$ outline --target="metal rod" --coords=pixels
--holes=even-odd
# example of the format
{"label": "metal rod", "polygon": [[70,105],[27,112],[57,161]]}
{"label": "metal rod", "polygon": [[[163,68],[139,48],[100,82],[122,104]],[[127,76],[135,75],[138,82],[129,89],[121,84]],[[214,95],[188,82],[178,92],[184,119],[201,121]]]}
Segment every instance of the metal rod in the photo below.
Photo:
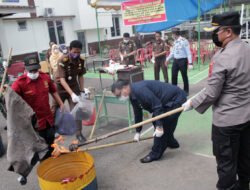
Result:
{"label": "metal rod", "polygon": [[[128,141],[121,141],[119,142],[106,144],[97,146],[89,147],[82,149],[79,150],[82,151],[86,151],[97,150],[105,148],[113,147],[115,146],[129,144],[134,143],[138,143],[138,142],[134,140],[130,140]],[[140,142],[143,141],[148,140],[153,138],[153,136],[150,137],[142,138],[141,137]]]}
{"label": "metal rod", "polygon": [[201,41],[200,36],[200,31],[201,33],[200,29],[201,23],[200,24],[201,20],[201,17],[200,19],[201,13],[201,7],[200,0],[198,0],[198,19],[197,17],[198,23],[198,66],[200,71],[201,58],[200,55],[201,51],[200,46],[200,39]]}
{"label": "metal rod", "polygon": [[72,151],[77,149],[79,147],[89,144],[97,142],[101,140],[103,140],[116,135],[126,132],[132,129],[135,129],[142,126],[143,125],[153,122],[172,115],[183,111],[183,107],[181,107],[176,109],[175,109],[171,111],[167,112],[157,116],[144,121],[138,123],[125,128],[114,131],[101,136],[97,137],[93,139],[91,139],[83,143],[78,144],[74,144],[70,145],[69,149]]}

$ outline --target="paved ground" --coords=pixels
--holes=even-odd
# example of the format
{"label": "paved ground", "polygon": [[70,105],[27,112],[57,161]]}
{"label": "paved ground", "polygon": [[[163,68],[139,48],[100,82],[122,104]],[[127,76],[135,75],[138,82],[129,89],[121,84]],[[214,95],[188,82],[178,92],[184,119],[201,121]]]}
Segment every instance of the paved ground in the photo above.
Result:
{"label": "paved ground", "polygon": [[[214,190],[217,178],[216,173],[216,166],[215,161],[211,153],[210,131],[211,121],[211,109],[204,115],[200,115],[195,112],[183,113],[180,118],[176,133],[176,137],[181,144],[181,148],[177,150],[167,150],[161,160],[148,164],[141,164],[138,160],[149,152],[152,145],[152,141],[143,142],[106,149],[93,151],[91,153],[95,158],[99,190],[149,190],[153,189],[160,190],[164,190],[168,189],[175,190]],[[22,188],[16,181],[17,175],[7,171],[8,165],[6,157],[0,158],[0,175],[1,177],[0,190],[39,190],[36,174],[35,168],[28,179],[28,184]],[[97,129],[97,135],[103,134],[127,126],[126,121],[115,120],[106,124],[104,121],[101,126]],[[133,139],[133,133],[126,133],[112,138],[111,138],[100,143],[131,139]],[[125,108],[118,106],[112,106],[109,110],[110,114],[114,113],[125,114]],[[191,95],[199,91],[204,85],[204,80],[196,85],[192,85],[191,90]],[[86,79],[86,86],[90,86],[99,87],[99,83],[97,79]],[[5,143],[6,141],[6,132],[2,128],[6,122],[1,118],[1,127],[0,131]],[[90,129],[88,126],[83,129],[84,134],[88,134]],[[111,84],[111,80],[104,80],[105,85]]]}

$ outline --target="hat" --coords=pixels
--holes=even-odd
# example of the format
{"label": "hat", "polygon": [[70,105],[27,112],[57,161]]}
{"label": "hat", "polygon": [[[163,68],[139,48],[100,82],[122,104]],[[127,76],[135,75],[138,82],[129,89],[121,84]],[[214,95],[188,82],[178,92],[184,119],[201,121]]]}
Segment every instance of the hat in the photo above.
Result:
{"label": "hat", "polygon": [[30,71],[34,70],[39,69],[41,68],[39,63],[39,59],[38,61],[37,56],[33,55],[32,56],[28,56],[24,58],[25,65],[25,69],[29,71]]}
{"label": "hat", "polygon": [[215,15],[213,16],[212,20],[211,27],[206,27],[203,29],[207,32],[211,32],[217,29],[222,26],[233,26],[240,27],[240,16],[238,12],[226,12],[226,13]]}
{"label": "hat", "polygon": [[124,32],[123,37],[128,38],[130,37],[130,34],[129,33],[125,33]]}
{"label": "hat", "polygon": [[177,27],[171,29],[171,30],[173,34],[180,35],[180,28],[175,28]]}

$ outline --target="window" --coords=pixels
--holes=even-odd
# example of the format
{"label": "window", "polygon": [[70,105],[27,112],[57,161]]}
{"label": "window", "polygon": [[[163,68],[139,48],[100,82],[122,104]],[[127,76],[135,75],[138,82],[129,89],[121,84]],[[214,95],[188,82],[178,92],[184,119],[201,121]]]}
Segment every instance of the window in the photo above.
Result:
{"label": "window", "polygon": [[111,35],[112,37],[119,36],[120,36],[120,24],[119,17],[113,17],[112,19],[113,27],[111,27]]}
{"label": "window", "polygon": [[83,32],[77,32],[77,36],[79,41],[81,42],[83,46],[82,51],[84,53],[86,53],[86,42],[85,33]]}
{"label": "window", "polygon": [[18,22],[18,27],[19,31],[22,31],[27,30],[27,22],[25,21],[18,21],[17,24]]}
{"label": "window", "polygon": [[55,42],[57,44],[64,44],[65,42],[63,27],[62,21],[58,21],[59,20],[55,21],[47,21],[48,28],[50,39],[50,41]]}

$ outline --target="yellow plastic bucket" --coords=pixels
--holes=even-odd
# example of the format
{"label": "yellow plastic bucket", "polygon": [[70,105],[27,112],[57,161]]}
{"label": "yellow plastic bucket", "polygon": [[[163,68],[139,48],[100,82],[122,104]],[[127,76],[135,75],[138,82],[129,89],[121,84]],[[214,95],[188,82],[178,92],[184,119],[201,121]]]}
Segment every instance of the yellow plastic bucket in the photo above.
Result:
{"label": "yellow plastic bucket", "polygon": [[94,165],[94,160],[92,156],[86,152],[75,152],[59,156],[58,158],[50,158],[42,162],[38,167],[37,171],[39,183],[41,190],[97,190],[97,186],[96,173]]}

